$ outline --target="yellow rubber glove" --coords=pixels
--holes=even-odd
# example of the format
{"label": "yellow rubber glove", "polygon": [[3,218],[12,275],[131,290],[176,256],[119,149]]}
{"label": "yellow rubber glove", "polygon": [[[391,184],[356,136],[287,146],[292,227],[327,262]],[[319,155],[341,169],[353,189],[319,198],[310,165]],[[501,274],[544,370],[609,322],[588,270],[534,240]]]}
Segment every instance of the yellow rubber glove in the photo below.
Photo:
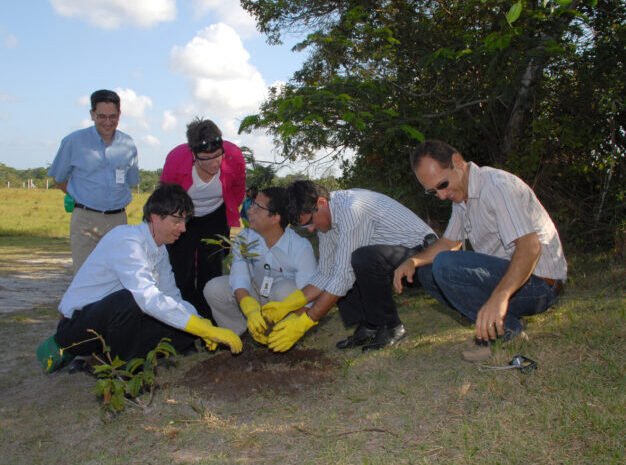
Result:
{"label": "yellow rubber glove", "polygon": [[287,314],[302,307],[307,304],[307,300],[302,291],[297,289],[284,299],[281,301],[270,301],[262,307],[262,314],[265,319],[271,323],[277,323],[283,319]]}
{"label": "yellow rubber glove", "polygon": [[193,315],[192,314],[185,328],[185,331],[203,339],[206,345],[209,350],[215,350],[218,343],[228,345],[232,353],[241,353],[243,346],[241,339],[232,331],[228,329],[213,326],[210,320]]}
{"label": "yellow rubber glove", "polygon": [[309,329],[318,324],[318,322],[314,321],[304,312],[299,315],[292,314],[274,326],[273,330],[268,337],[268,347],[276,352],[284,352],[290,349]]}
{"label": "yellow rubber glove", "polygon": [[267,344],[267,337],[265,333],[268,327],[266,322],[261,313],[261,305],[257,300],[250,296],[245,296],[239,303],[243,313],[247,319],[247,326],[248,330],[254,339],[258,342],[265,345]]}

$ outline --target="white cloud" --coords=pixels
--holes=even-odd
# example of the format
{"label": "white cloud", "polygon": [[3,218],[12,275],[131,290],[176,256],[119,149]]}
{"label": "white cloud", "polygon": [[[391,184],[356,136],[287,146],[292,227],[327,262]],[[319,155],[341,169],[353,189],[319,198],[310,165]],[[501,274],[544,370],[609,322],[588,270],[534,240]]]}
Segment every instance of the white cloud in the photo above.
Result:
{"label": "white cloud", "polygon": [[115,29],[126,23],[142,27],[149,27],[161,22],[170,21],[176,19],[176,0],[50,0],[55,11],[62,16],[75,17],[86,20],[93,25],[106,29]]}
{"label": "white cloud", "polygon": [[170,131],[176,128],[177,124],[177,119],[174,113],[170,110],[163,111],[163,115],[161,127],[163,131]]}
{"label": "white cloud", "polygon": [[121,109],[124,117],[128,117],[140,119],[145,119],[145,110],[152,107],[152,101],[150,97],[137,95],[135,91],[131,89],[116,88],[115,91],[120,97],[121,103]]}
{"label": "white cloud", "polygon": [[156,137],[152,135],[146,135],[142,137],[142,142],[151,147],[155,147],[160,146],[160,140]]}
{"label": "white cloud", "polygon": [[215,14],[220,22],[224,23],[234,28],[241,36],[248,37],[257,34],[255,20],[241,6],[239,0],[192,0],[192,2],[196,16],[200,17],[204,15],[208,12]]}
{"label": "white cloud", "polygon": [[250,56],[234,29],[224,24],[220,23],[203,29],[186,45],[173,47],[171,54],[171,65],[174,70],[185,75],[190,84],[196,108],[201,109],[200,114],[208,115],[212,119],[233,119],[256,111],[260,103],[264,100],[267,91],[263,78],[257,69],[249,63]]}
{"label": "white cloud", "polygon": [[4,36],[3,43],[4,47],[8,49],[13,49],[17,47],[18,45],[18,40],[16,36],[12,34],[9,33]]}

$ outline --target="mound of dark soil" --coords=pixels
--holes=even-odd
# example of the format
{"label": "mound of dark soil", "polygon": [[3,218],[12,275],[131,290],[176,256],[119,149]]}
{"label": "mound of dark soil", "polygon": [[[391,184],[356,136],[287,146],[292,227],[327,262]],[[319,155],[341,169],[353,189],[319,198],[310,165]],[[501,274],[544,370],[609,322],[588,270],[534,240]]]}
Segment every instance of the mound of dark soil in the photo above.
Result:
{"label": "mound of dark soil", "polygon": [[266,349],[246,350],[236,357],[225,351],[197,364],[187,371],[179,384],[189,387],[205,396],[210,396],[227,400],[235,400],[254,393],[270,393],[294,395],[301,391],[305,393],[310,386],[331,381],[337,370],[339,363],[326,357],[321,350],[305,349],[293,349],[285,353],[274,353]]}

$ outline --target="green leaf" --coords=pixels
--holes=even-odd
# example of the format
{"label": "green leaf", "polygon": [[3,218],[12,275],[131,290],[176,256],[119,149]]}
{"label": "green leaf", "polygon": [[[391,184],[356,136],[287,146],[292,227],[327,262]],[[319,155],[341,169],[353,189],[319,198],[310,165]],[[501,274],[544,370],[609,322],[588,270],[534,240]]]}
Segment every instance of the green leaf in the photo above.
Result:
{"label": "green leaf", "polygon": [[513,23],[518,20],[521,14],[523,8],[522,3],[523,2],[519,1],[518,2],[512,5],[506,15],[506,19],[508,23],[512,26]]}
{"label": "green leaf", "polygon": [[571,4],[573,0],[556,0],[559,5],[559,6],[563,7],[567,7]]}
{"label": "green leaf", "polygon": [[425,138],[424,134],[419,131],[411,126],[409,125],[404,124],[399,127],[402,129],[403,133],[404,132],[410,137],[420,142],[424,142]]}

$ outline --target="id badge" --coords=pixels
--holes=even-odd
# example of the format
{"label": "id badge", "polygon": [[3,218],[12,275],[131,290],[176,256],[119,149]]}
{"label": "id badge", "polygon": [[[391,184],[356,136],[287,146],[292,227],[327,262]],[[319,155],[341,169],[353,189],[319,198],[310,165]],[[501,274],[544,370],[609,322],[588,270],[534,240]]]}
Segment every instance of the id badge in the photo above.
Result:
{"label": "id badge", "polygon": [[123,169],[116,169],[115,172],[116,183],[119,184],[124,184],[125,182],[125,170]]}
{"label": "id badge", "polygon": [[261,286],[260,292],[261,296],[266,297],[264,298],[269,298],[269,297],[273,283],[273,278],[269,276],[265,276],[263,279]]}

